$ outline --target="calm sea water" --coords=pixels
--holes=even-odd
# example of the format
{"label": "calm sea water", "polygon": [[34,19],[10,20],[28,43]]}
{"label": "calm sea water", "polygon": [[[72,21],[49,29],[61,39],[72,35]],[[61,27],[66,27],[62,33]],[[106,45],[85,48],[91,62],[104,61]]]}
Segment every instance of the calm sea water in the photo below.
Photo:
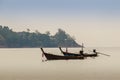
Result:
{"label": "calm sea water", "polygon": [[[0,51],[0,80],[120,80],[120,48],[95,48],[100,52],[112,55],[109,57],[103,55],[99,55],[99,57],[93,58],[88,58],[84,60],[66,60],[50,61],[42,62],[41,51],[39,48],[14,48],[10,49],[6,48],[1,48]],[[58,48],[46,48],[44,49],[47,53],[48,52],[55,54],[62,55]],[[72,52],[79,52],[80,49],[78,48],[70,48],[69,51]],[[85,49],[86,52],[90,52],[87,50],[91,50],[93,48],[89,48]]]}

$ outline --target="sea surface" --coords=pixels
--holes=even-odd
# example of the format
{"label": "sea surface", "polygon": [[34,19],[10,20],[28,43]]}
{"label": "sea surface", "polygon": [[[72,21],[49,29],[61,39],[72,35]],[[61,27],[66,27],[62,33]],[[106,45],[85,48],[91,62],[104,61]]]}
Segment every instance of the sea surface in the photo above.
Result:
{"label": "sea surface", "polygon": [[[61,60],[45,61],[43,62],[41,61],[46,59],[42,57],[42,53],[40,49],[38,48],[0,48],[0,80],[120,80],[120,48],[116,47],[104,47],[98,48],[98,47],[94,49],[97,49],[99,52],[111,55],[110,57],[102,55],[99,54],[99,56],[95,58],[89,58],[82,60]],[[53,54],[62,55],[58,48],[44,48],[45,52],[48,52]],[[80,49],[81,48],[68,48],[69,52],[74,52],[78,53]],[[92,53],[89,51],[95,48],[85,48],[85,52]],[[63,50],[65,50],[64,47]]]}

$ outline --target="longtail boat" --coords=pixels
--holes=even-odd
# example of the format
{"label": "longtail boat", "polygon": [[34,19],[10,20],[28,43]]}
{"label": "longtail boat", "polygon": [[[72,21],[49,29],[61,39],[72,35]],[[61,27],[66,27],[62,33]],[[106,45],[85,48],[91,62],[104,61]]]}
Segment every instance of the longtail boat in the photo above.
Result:
{"label": "longtail boat", "polygon": [[80,54],[70,53],[71,52],[66,52],[61,49],[61,47],[59,47],[59,48],[62,54],[63,52],[63,55],[68,56],[82,56]]}
{"label": "longtail boat", "polygon": [[98,51],[97,53],[95,49],[93,49],[93,54],[84,53],[81,49],[80,54],[84,56],[85,57],[97,57],[98,55]]}
{"label": "longtail boat", "polygon": [[76,59],[84,59],[84,57],[82,56],[66,56],[56,55],[44,52],[43,48],[40,48],[43,54],[44,56],[45,54],[46,59],[49,60],[63,60]]}
{"label": "longtail boat", "polygon": [[59,48],[61,52],[62,53],[66,56],[78,56],[91,57],[97,57],[98,55],[98,54],[94,48],[93,53],[93,54],[84,53],[83,48],[80,52],[80,54],[72,53],[63,51],[60,46]]}

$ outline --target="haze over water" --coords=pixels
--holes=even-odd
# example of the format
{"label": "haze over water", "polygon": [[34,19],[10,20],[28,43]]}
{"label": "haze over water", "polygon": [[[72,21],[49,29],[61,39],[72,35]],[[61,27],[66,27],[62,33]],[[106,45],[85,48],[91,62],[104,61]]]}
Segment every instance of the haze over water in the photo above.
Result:
{"label": "haze over water", "polygon": [[[0,80],[119,80],[120,78],[120,64],[119,59],[120,61],[120,48],[96,48],[98,51],[103,53],[111,55],[110,57],[104,56],[105,55],[100,55],[94,59],[92,58],[88,58],[84,60],[66,60],[50,61],[42,62],[41,52],[39,48],[15,48],[11,49],[5,48],[1,48],[0,51]],[[58,48],[46,48],[44,49],[46,52],[50,52],[54,54],[61,55],[62,55]],[[70,48],[69,51],[72,52],[77,52],[81,49],[77,48]],[[94,49],[92,48],[88,48],[84,50],[87,52],[89,52],[88,50]]]}
{"label": "haze over water", "polygon": [[[44,32],[49,31],[53,34],[56,33],[58,28],[60,28],[66,31],[66,33],[70,34],[71,36],[75,36],[76,40],[79,44],[84,43],[88,45],[86,46],[97,46],[102,48],[95,48],[99,51],[103,53],[111,55],[110,57],[105,56],[101,55],[100,56],[95,58],[96,59],[90,58],[88,58],[84,60],[68,60],[50,61],[42,62],[41,52],[39,48],[11,48],[13,49],[5,48],[0,48],[0,80],[120,80],[120,47],[120,40],[119,36],[120,32],[120,0],[0,0],[0,25],[7,26],[9,26],[14,31],[24,31],[29,28],[31,33],[32,32],[36,30],[42,33],[46,33]],[[45,52],[50,52],[54,54],[57,54],[62,55],[58,49],[59,48],[45,48]],[[68,51],[78,52],[80,50],[78,49],[72,48]],[[91,48],[87,48],[86,51],[90,49],[93,49]],[[107,47],[111,47],[112,48],[107,48]]]}

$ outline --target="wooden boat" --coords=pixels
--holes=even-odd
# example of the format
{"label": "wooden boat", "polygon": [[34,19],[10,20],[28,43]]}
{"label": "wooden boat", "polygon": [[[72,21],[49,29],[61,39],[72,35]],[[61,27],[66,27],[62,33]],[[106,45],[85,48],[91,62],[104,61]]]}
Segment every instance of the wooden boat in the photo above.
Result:
{"label": "wooden boat", "polygon": [[59,48],[62,54],[63,52],[63,55],[68,56],[82,56],[80,54],[70,53],[71,52],[66,52],[61,49],[61,47],[59,47]]}
{"label": "wooden boat", "polygon": [[91,54],[85,53],[83,52],[83,48],[80,52],[80,54],[71,53],[67,52],[65,52],[60,48],[62,47],[59,47],[60,51],[66,56],[78,56],[91,57],[97,57],[98,56],[96,50],[94,48],[93,53],[95,54]]}
{"label": "wooden boat", "polygon": [[56,55],[44,52],[43,48],[41,48],[42,53],[44,54],[48,61],[49,60],[63,60],[76,59],[84,59],[84,57],[82,56],[64,56]]}
{"label": "wooden boat", "polygon": [[93,50],[93,54],[84,53],[83,51],[79,51],[81,52],[79,53],[85,57],[97,57],[98,56],[98,52],[97,54],[96,50]]}

